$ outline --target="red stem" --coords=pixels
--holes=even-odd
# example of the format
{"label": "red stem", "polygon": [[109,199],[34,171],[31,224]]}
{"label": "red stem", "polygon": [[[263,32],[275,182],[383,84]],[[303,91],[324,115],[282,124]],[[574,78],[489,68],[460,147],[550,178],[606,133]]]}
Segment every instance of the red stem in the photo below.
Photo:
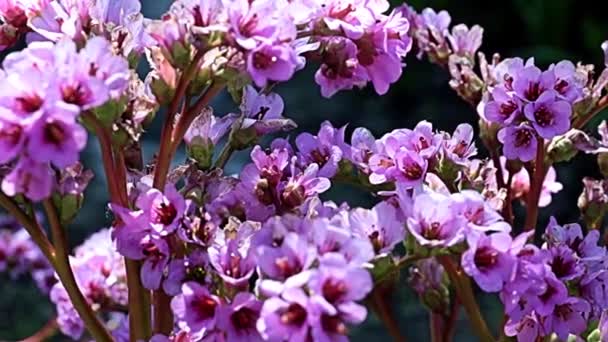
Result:
{"label": "red stem", "polygon": [[430,326],[431,338],[431,342],[445,342],[443,338],[444,324],[444,318],[441,314],[436,312],[430,311]]}
{"label": "red stem", "polygon": [[[112,147],[112,143],[110,134],[107,128],[91,113],[87,112],[83,117],[92,127],[98,137],[101,150],[104,169],[112,202],[125,207],[129,207],[126,185],[126,172],[123,152],[118,150],[115,155]],[[148,291],[144,289],[141,283],[139,269],[139,262],[125,258],[127,278],[129,310],[130,339],[132,342],[149,339],[151,335],[150,318],[149,306],[146,299],[148,295]]]}
{"label": "red stem", "polygon": [[52,318],[39,330],[34,334],[22,340],[21,342],[42,342],[47,340],[54,335],[55,335],[58,329],[58,325],[56,319],[57,318]]}
{"label": "red stem", "polygon": [[544,156],[545,152],[544,139],[539,137],[538,139],[535,163],[533,175],[532,174],[530,189],[526,203],[527,209],[526,218],[524,228],[527,232],[535,229],[537,223],[539,211],[539,200],[545,176],[545,165]]}

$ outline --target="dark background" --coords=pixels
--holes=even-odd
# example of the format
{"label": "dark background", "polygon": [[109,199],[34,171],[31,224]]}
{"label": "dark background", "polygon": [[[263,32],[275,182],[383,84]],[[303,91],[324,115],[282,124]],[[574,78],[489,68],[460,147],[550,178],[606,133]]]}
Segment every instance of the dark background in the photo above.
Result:
{"label": "dark background", "polygon": [[[603,11],[594,6],[596,2],[577,0],[530,0],[496,1],[473,0],[459,1],[420,1],[410,2],[418,11],[425,7],[448,10],[452,17],[452,24],[464,23],[470,26],[477,24],[485,28],[483,50],[488,56],[497,51],[504,57],[535,57],[537,65],[544,67],[562,59],[595,64],[598,68],[602,66],[603,56],[599,47],[602,41],[608,39],[608,22]],[[438,129],[452,131],[458,123],[467,122],[476,126],[477,114],[449,89],[447,73],[410,53],[402,79],[384,97],[379,97],[370,89],[341,93],[328,100],[321,97],[313,79],[315,67],[311,66],[297,75],[293,81],[275,88],[286,101],[286,115],[294,119],[300,126],[298,130],[316,132],[322,120],[330,120],[336,126],[349,123],[350,131],[357,126],[366,126],[378,136],[394,128],[413,127],[419,120],[430,120]],[[28,281],[12,282],[0,275],[0,340],[15,340],[29,335],[43,325],[53,312],[47,297],[41,296]],[[92,140],[83,156],[85,163],[99,175],[89,187],[84,209],[69,230],[70,241],[74,247],[91,233],[108,223],[104,208],[107,198],[97,145]],[[576,199],[580,193],[582,176],[598,176],[594,158],[587,156],[578,156],[571,164],[558,166],[558,178],[564,185],[564,190],[554,197],[553,204],[542,212],[540,221],[544,226],[549,212],[561,222],[578,220]],[[401,282],[393,302],[402,331],[410,341],[429,341],[427,313],[405,284]],[[388,335],[374,315],[370,313],[368,322],[352,331],[353,341],[361,341],[371,339],[389,340]],[[373,203],[371,198],[350,188],[335,186],[325,198],[340,201],[348,200],[351,205],[369,206]],[[480,300],[483,312],[495,330],[502,315],[500,305],[494,297],[481,296]],[[148,159],[157,150],[160,124],[158,119],[143,140]],[[145,17],[157,18],[167,8],[169,0],[144,3]],[[462,315],[456,327],[456,341],[474,341],[469,324]],[[222,114],[235,107],[224,94],[215,101],[216,113]],[[242,152],[229,164],[229,171],[237,172],[248,155]],[[593,123],[588,130],[595,130]],[[401,1],[392,1],[395,6]]]}

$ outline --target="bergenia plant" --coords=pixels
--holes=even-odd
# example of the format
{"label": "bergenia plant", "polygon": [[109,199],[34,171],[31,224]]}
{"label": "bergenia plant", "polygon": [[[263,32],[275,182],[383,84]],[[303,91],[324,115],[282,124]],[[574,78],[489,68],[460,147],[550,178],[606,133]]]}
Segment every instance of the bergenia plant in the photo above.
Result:
{"label": "bergenia plant", "polygon": [[[538,222],[539,213],[563,187],[553,165],[570,161],[579,152],[597,155],[600,170],[608,179],[608,126],[603,122],[595,138],[583,130],[608,104],[608,41],[602,47],[607,63],[595,72],[593,66],[564,60],[542,68],[531,58],[487,58],[481,53],[482,27],[451,26],[449,13],[428,8],[419,12],[405,4],[391,10],[387,0],[176,0],[160,19],[143,18],[138,0],[0,0],[0,49],[14,49],[3,59],[0,77],[0,203],[7,213],[0,221],[0,271],[16,278],[28,274],[57,307],[53,323],[36,335],[40,341],[56,326],[69,339],[106,341],[346,341],[352,329],[376,313],[396,341],[403,341],[406,325],[393,316],[389,294],[400,286],[411,286],[430,313],[432,342],[451,342],[459,313],[465,312],[479,341],[608,341],[608,256],[601,224],[608,209],[608,180],[586,178],[579,201],[580,223]],[[335,127],[329,116],[317,132],[287,135],[297,124],[286,116],[288,104],[274,91],[308,65],[317,69],[313,79],[323,97],[369,85],[381,96],[402,76],[405,58],[410,52],[444,68],[450,76],[449,86],[479,114],[479,130],[464,122],[453,132],[441,132],[426,120],[410,128],[398,128],[377,138],[366,128]],[[99,144],[109,197],[106,226],[72,251],[68,244],[68,227],[81,208],[92,173],[79,160],[79,153],[94,139]],[[378,203],[370,208],[357,208],[324,200],[324,193],[341,182],[370,192]],[[498,330],[490,330],[475,298],[480,291],[496,296],[503,303],[504,317]],[[139,142],[153,120],[164,122],[155,158],[144,160]],[[216,95],[229,91],[238,109],[224,115],[208,106]],[[251,160],[233,175],[224,170],[234,152],[248,150]],[[526,219],[515,220],[514,206],[523,206]],[[144,75],[134,70],[146,61],[150,71]],[[183,143],[187,160],[174,160]],[[398,285],[400,272],[408,269],[408,281]],[[19,52],[12,46],[26,41]]]}

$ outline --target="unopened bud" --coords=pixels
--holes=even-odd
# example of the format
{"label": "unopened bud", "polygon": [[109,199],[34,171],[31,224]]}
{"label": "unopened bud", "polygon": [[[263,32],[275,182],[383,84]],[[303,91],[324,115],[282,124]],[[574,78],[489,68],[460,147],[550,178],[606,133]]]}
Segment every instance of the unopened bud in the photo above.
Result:
{"label": "unopened bud", "polygon": [[602,220],[606,213],[608,201],[608,196],[606,192],[608,185],[605,180],[595,180],[587,177],[583,179],[584,186],[583,191],[579,197],[578,204],[583,219],[588,226],[593,229],[598,228]]}

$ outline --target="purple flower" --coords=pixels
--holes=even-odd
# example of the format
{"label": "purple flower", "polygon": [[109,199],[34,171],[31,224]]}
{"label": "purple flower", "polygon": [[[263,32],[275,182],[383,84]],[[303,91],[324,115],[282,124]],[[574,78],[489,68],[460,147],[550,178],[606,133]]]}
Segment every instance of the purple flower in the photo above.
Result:
{"label": "purple flower", "polygon": [[0,164],[6,163],[12,160],[20,154],[24,145],[27,132],[24,131],[24,127],[17,123],[10,120],[6,120],[9,116],[8,110],[0,107]]}
{"label": "purple flower", "polygon": [[317,164],[310,164],[306,169],[301,172],[296,171],[295,164],[298,158],[294,157],[292,159],[291,176],[286,184],[281,187],[281,200],[284,207],[291,209],[298,207],[308,198],[324,192],[329,189],[331,185],[330,181],[326,178],[318,176],[319,168]]}
{"label": "purple flower", "polygon": [[252,2],[245,0],[238,0],[230,3],[228,9],[229,22],[231,26],[231,30],[237,43],[243,48],[247,50],[252,50],[261,42],[275,38],[277,34],[281,33],[280,20],[274,12],[276,10],[275,5],[272,1],[267,0]]}
{"label": "purple flower", "polygon": [[473,277],[480,288],[487,292],[497,292],[502,290],[504,283],[510,280],[515,266],[515,259],[510,253],[512,238],[508,233],[499,233],[501,232],[487,236],[482,233],[474,233],[466,235],[469,248],[462,256],[462,266],[464,270],[469,276]]}
{"label": "purple flower", "polygon": [[544,283],[542,286],[542,292],[536,296],[530,296],[528,299],[534,309],[539,315],[546,316],[552,314],[556,308],[556,306],[564,302],[567,297],[568,291],[565,285],[558,279],[555,276],[552,272],[545,272],[543,279]]}
{"label": "purple flower", "polygon": [[211,272],[208,272],[209,258],[207,251],[196,249],[183,259],[174,259],[167,265],[167,275],[163,283],[163,289],[169,296],[175,296],[181,292],[182,283],[188,280],[197,281],[204,284]]}
{"label": "purple flower", "polygon": [[395,154],[402,146],[409,150],[417,152],[421,156],[426,159],[431,159],[438,151],[443,141],[443,137],[439,134],[433,132],[433,127],[431,123],[427,121],[422,121],[416,124],[413,130],[406,129],[396,130],[384,137],[386,148],[390,151],[389,154]]}
{"label": "purple flower", "polygon": [[0,16],[4,23],[8,24],[16,28],[22,28],[26,26],[28,18],[25,12],[25,6],[18,0],[4,0],[0,2]]}
{"label": "purple flower", "polygon": [[87,41],[86,46],[80,51],[82,63],[89,66],[89,74],[94,77],[103,81],[107,88],[111,99],[118,99],[124,95],[127,89],[131,75],[127,60],[124,58],[113,54],[112,47],[108,41],[101,37],[93,37]]}
{"label": "purple flower", "polygon": [[336,310],[344,315],[352,316],[354,321],[362,321],[367,315],[367,310],[356,302],[364,299],[373,288],[373,284],[371,276],[369,272],[362,268],[349,266],[344,257],[339,254],[329,254],[321,257],[319,269],[312,273],[308,284],[310,288],[315,294],[313,300],[319,303],[323,306],[333,306]]}
{"label": "purple flower", "polygon": [[501,215],[496,210],[495,211],[479,192],[471,190],[461,190],[463,191],[451,195],[451,205],[454,211],[465,218],[469,223],[469,227],[473,230],[486,232],[491,231],[503,232],[507,233],[510,232],[511,228],[508,223],[506,223]]}
{"label": "purple flower", "polygon": [[572,104],[578,100],[583,96],[583,90],[585,86],[586,79],[577,74],[576,66],[572,62],[564,60],[554,65],[550,66],[549,70],[552,70],[555,76],[555,81],[554,90],[558,93],[560,98],[562,98]]}
{"label": "purple flower", "polygon": [[354,42],[346,38],[336,37],[328,38],[322,57],[322,65],[315,75],[315,81],[321,88],[321,94],[327,98],[331,97],[340,90],[349,90],[356,86],[360,88],[364,86],[368,80],[368,75],[366,70],[359,62],[357,58],[358,49]]}
{"label": "purple flower", "polygon": [[477,51],[480,47],[482,43],[483,33],[483,28],[475,24],[470,30],[465,24],[454,25],[451,33],[448,37],[451,47],[455,54],[472,59],[474,59]]}
{"label": "purple flower", "polygon": [[407,218],[407,226],[409,231],[421,245],[432,247],[450,247],[462,241],[464,236],[463,230],[466,225],[466,221],[461,217],[455,214],[450,205],[450,201],[449,197],[436,193],[424,193],[415,197],[412,216]]}
{"label": "purple flower", "polygon": [[291,232],[285,235],[282,240],[280,246],[276,247],[268,246],[259,246],[256,248],[257,258],[257,264],[262,274],[267,277],[278,280],[284,280],[299,273],[304,270],[310,267],[315,260],[316,254],[314,247],[310,246],[308,242],[305,238],[298,234]]}
{"label": "purple flower", "polygon": [[477,150],[473,142],[474,136],[473,127],[468,124],[459,124],[456,128],[452,136],[444,142],[443,149],[448,159],[458,164],[465,164],[469,159],[477,154]]}
{"label": "purple flower", "polygon": [[543,328],[539,320],[535,314],[532,314],[527,316],[520,320],[509,319],[505,325],[504,330],[507,336],[516,337],[518,342],[532,342],[537,341],[539,336],[543,336]]}
{"label": "purple flower", "polygon": [[350,147],[348,149],[349,153],[345,157],[366,173],[369,173],[369,161],[371,156],[378,153],[378,148],[375,137],[373,135],[369,130],[363,127],[359,127],[354,130],[352,134]]}
{"label": "purple flower", "polygon": [[189,332],[193,335],[201,336],[208,330],[213,329],[216,325],[216,321],[219,313],[220,299],[210,293],[206,287],[202,286],[195,282],[187,282],[182,285],[182,293],[172,299],[171,304],[171,308],[176,317],[177,324],[180,328]]}
{"label": "purple flower", "polygon": [[138,14],[141,10],[141,3],[136,0],[97,0],[94,6],[90,10],[91,18],[101,23],[112,23],[118,25],[124,25],[126,18],[133,15]]}
{"label": "purple flower", "polygon": [[188,146],[201,145],[209,145],[207,144],[215,145],[225,136],[233,122],[233,118],[226,116],[219,118],[214,115],[213,114],[212,110],[204,110],[193,122],[184,135],[184,140]]}
{"label": "purple flower", "polygon": [[209,259],[210,263],[221,278],[228,284],[237,287],[241,287],[247,284],[249,279],[253,274],[255,267],[254,254],[249,252],[249,243],[237,238],[226,238],[221,242],[215,244],[208,249]]}
{"label": "purple flower", "polygon": [[401,59],[408,53],[411,48],[412,39],[408,36],[409,24],[399,11],[395,11],[375,24],[363,37],[356,42],[358,50],[357,57],[359,62],[365,69],[370,80],[371,80],[375,90],[380,95],[386,94],[391,84],[397,81],[401,77],[403,65]]}
{"label": "purple flower", "polygon": [[2,192],[11,197],[22,194],[33,201],[39,201],[50,196],[54,182],[53,174],[48,164],[44,163],[40,164],[27,157],[22,156],[14,168],[2,181]]}
{"label": "purple flower", "polygon": [[492,100],[485,105],[484,110],[484,118],[491,122],[495,122],[508,125],[512,123],[521,116],[522,108],[521,100],[509,92],[507,92],[504,86],[496,86],[491,92],[492,96]]}
{"label": "purple flower", "polygon": [[41,163],[51,162],[59,168],[63,168],[72,165],[78,161],[79,153],[85,146],[87,141],[87,136],[86,131],[83,127],[76,123],[73,116],[73,112],[57,110],[40,118],[33,127],[29,135],[28,148],[29,156],[35,161]]}
{"label": "purple flower", "polygon": [[546,91],[554,88],[555,78],[553,72],[549,71],[542,72],[540,69],[534,66],[526,66],[515,75],[513,83],[513,89],[520,98],[531,103],[533,103],[539,99],[542,94]]}
{"label": "purple flower", "polygon": [[385,202],[381,202],[369,210],[360,208],[352,210],[349,215],[349,219],[350,227],[355,235],[360,237],[369,239],[373,246],[376,254],[387,254],[391,252],[398,243],[404,240],[405,236],[405,231],[403,223],[398,219],[397,210],[394,206]]}
{"label": "purple flower", "polygon": [[584,267],[580,262],[574,251],[567,246],[561,245],[546,250],[549,265],[557,278],[563,281],[568,281],[576,279],[583,275],[584,271]]}
{"label": "purple flower", "polygon": [[552,313],[543,319],[543,326],[546,332],[555,332],[560,339],[565,341],[569,339],[569,335],[579,335],[587,330],[588,322],[587,316],[590,310],[589,304],[585,301],[575,297],[569,297],[561,303],[557,305]]}
{"label": "purple flower", "polygon": [[240,292],[235,296],[230,305],[223,305],[218,309],[217,324],[218,328],[225,332],[227,341],[263,341],[256,328],[256,324],[260,316],[260,312],[263,304],[252,294],[247,292]]}
{"label": "purple flower", "polygon": [[313,317],[315,313],[310,299],[302,289],[298,288],[293,288],[285,291],[280,297],[271,297],[264,302],[257,325],[258,330],[265,339],[281,341],[307,342],[310,338],[310,327],[313,322]]}
{"label": "purple flower", "polygon": [[297,57],[293,48],[285,44],[269,45],[271,44],[262,44],[249,53],[247,57],[247,69],[253,80],[258,87],[264,87],[270,81],[287,81],[292,77],[298,64]]}
{"label": "purple flower", "polygon": [[343,156],[344,138],[345,126],[339,129],[334,128],[330,122],[326,121],[322,124],[317,136],[305,132],[300,134],[296,139],[296,145],[300,153],[300,158],[306,165],[310,163],[316,163],[319,167],[318,176],[329,178],[333,177],[338,172],[338,165]]}
{"label": "purple flower", "polygon": [[[254,128],[258,135],[263,135],[281,131],[286,131],[296,127],[295,123],[291,120],[283,117],[284,103],[281,97],[275,93],[271,93],[266,95],[257,92],[253,86],[245,86],[242,101],[240,108],[245,117],[241,128],[245,129],[250,127]],[[231,115],[237,117],[236,113]]]}
{"label": "purple flower", "polygon": [[174,232],[180,223],[185,211],[186,206],[186,202],[180,193],[178,193],[173,184],[167,184],[163,192],[153,188],[149,189],[141,194],[137,199],[136,204],[139,209],[143,210],[143,214],[151,228],[157,233],[164,236]]}
{"label": "purple flower", "polygon": [[503,151],[504,155],[507,159],[514,160],[518,159],[524,162],[533,160],[536,154],[537,146],[537,140],[535,131],[525,123],[518,126],[508,126],[502,129],[498,133],[498,138],[501,143],[503,143]]}
{"label": "purple flower", "polygon": [[552,91],[545,91],[537,98],[535,102],[527,105],[524,109],[525,116],[531,121],[534,128],[542,138],[550,139],[558,135],[566,133],[570,127],[570,117],[572,113],[572,108],[568,102],[556,99],[556,93]]}
{"label": "purple flower", "polygon": [[148,289],[155,290],[160,287],[167,265],[168,265],[170,252],[169,247],[166,241],[160,238],[149,236],[149,238],[142,243],[142,252],[145,258],[141,268],[141,280],[144,287]]}
{"label": "purple flower", "polygon": [[[608,338],[608,311],[603,311],[601,315],[601,318],[599,323],[600,339],[603,340]],[[608,65],[608,61],[606,64]]]}

